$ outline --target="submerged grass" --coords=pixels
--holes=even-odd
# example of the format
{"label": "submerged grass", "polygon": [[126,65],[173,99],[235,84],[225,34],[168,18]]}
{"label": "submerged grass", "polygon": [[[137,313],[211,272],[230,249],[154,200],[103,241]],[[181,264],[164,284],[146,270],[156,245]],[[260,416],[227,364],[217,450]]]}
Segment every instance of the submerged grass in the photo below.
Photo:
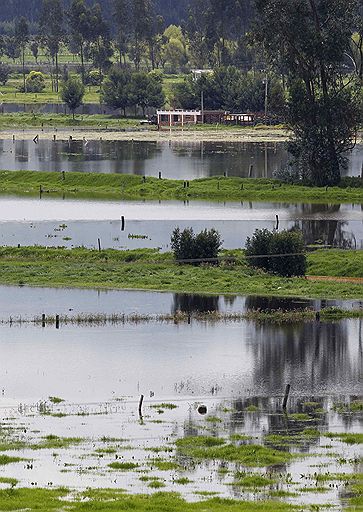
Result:
{"label": "submerged grass", "polygon": [[[219,266],[209,265],[196,266],[176,264],[170,253],[160,253],[156,250],[145,250],[126,251],[108,250],[98,251],[81,248],[70,249],[38,247],[0,247],[0,284],[40,286],[125,289],[160,290],[190,293],[251,295],[318,298],[363,298],[363,285],[359,282],[318,281],[301,278],[284,278],[268,274],[249,267],[241,251],[239,257],[233,265],[223,263]],[[326,276],[332,269],[343,268],[336,256],[341,251],[327,251],[322,250],[307,255],[309,264],[326,261]],[[355,277],[360,277],[363,271],[363,251],[342,251],[346,260],[353,261]],[[314,313],[301,311],[283,312],[279,318],[285,322],[290,314],[292,321],[312,319]],[[350,313],[331,309],[329,319],[351,316],[360,316],[363,312],[357,311]],[[251,320],[257,315],[261,320],[265,314],[267,320],[271,313],[257,311],[249,313]],[[275,316],[276,322],[280,316]]]}
{"label": "submerged grass", "polygon": [[335,438],[347,444],[362,444],[363,442],[363,433],[326,433],[325,436],[329,438]]}
{"label": "submerged grass", "polygon": [[0,510],[21,510],[45,512],[51,510],[66,510],[70,512],[84,512],[88,511],[99,512],[132,510],[136,512],[158,512],[162,511],[173,512],[202,512],[208,510],[208,512],[255,512],[279,512],[301,510],[297,507],[274,501],[242,501],[218,498],[212,498],[198,502],[190,503],[181,498],[178,493],[157,492],[151,495],[129,495],[116,489],[99,489],[86,491],[78,496],[77,501],[64,500],[67,495],[71,496],[66,489],[56,489],[52,490],[40,489],[12,489],[0,490]]}
{"label": "submerged grass", "polygon": [[185,188],[184,181],[178,180],[160,179],[133,175],[69,172],[65,173],[32,171],[0,171],[0,193],[28,195],[38,195],[41,189],[43,195],[62,196],[66,194],[70,197],[108,198],[112,199],[185,200],[234,201],[254,200],[259,201],[289,201],[323,203],[363,202],[363,188],[358,186],[360,182],[354,183],[354,187],[342,187],[320,188],[285,184],[274,179],[252,178],[248,179],[235,177],[228,178],[220,177],[205,178],[189,181],[189,186]]}
{"label": "submerged grass", "polygon": [[246,444],[238,445],[228,444],[222,439],[213,438],[200,436],[201,437],[189,437],[177,440],[176,445],[180,453],[194,459],[216,459],[233,462],[237,462],[250,467],[263,467],[282,464],[286,463],[292,460],[293,456],[289,453],[254,444]]}

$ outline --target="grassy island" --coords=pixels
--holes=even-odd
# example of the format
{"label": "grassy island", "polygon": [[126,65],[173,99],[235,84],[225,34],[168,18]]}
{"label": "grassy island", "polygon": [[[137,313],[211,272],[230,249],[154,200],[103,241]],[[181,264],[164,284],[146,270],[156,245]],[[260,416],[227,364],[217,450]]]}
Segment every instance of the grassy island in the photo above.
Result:
{"label": "grassy island", "polygon": [[0,193],[34,196],[41,194],[57,197],[65,195],[71,198],[92,198],[142,200],[198,200],[221,201],[242,201],[249,200],[262,201],[332,203],[350,202],[363,203],[363,181],[358,178],[345,179],[340,187],[322,188],[286,184],[274,179],[253,179],[233,177],[217,177],[198,179],[189,181],[162,179],[124,174],[106,174],[71,172],[9,171],[0,171]]}
{"label": "grassy island", "polygon": [[[0,285],[15,285],[150,290],[170,291],[184,293],[254,295],[268,296],[341,299],[361,299],[363,295],[363,251],[319,250],[308,255],[310,278],[286,278],[270,275],[262,271],[251,268],[247,263],[242,251],[226,251],[222,254],[229,257],[218,266],[209,265],[204,266],[180,265],[174,261],[170,253],[161,254],[156,250],[138,250],[128,251],[106,250],[99,251],[80,248],[73,249],[34,247],[2,247],[0,251]],[[228,260],[232,255],[237,259],[232,265]],[[328,278],[320,278],[323,268]]]}

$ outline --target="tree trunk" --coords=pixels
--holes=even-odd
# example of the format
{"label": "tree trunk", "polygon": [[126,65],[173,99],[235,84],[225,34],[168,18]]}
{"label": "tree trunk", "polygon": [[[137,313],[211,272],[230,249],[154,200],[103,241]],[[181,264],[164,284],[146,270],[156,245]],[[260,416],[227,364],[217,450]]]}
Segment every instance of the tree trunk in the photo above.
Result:
{"label": "tree trunk", "polygon": [[85,81],[85,77],[84,60],[84,56],[83,43],[80,44],[80,48],[81,66],[81,72],[82,82],[84,85]]}
{"label": "tree trunk", "polygon": [[56,91],[58,94],[59,90],[59,79],[58,75],[59,75],[58,56],[58,52],[56,52],[55,57],[56,76],[55,79],[56,87]]}
{"label": "tree trunk", "polygon": [[22,50],[22,64],[23,78],[23,82],[24,92],[27,92],[26,89],[25,69],[25,48],[23,45]]}

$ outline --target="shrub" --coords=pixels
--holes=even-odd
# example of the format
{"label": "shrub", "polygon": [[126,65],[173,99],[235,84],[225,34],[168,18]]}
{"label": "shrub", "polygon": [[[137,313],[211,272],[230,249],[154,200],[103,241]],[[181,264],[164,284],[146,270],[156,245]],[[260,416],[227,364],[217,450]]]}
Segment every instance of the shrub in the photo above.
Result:
{"label": "shrub", "polygon": [[[295,230],[289,231],[287,230],[279,232],[275,231],[271,232],[266,229],[261,230],[256,230],[252,238],[247,238],[246,245],[246,255],[251,266],[258,267],[270,272],[287,277],[305,275],[307,266],[303,237],[301,232]],[[256,257],[260,255],[264,257]]]}
{"label": "shrub", "polygon": [[8,65],[1,63],[0,64],[0,83],[4,86],[6,85],[6,81],[7,82],[10,75],[11,71],[10,67]]}
{"label": "shrub", "polygon": [[46,87],[45,78],[44,74],[40,72],[35,71],[31,71],[26,78],[26,92],[38,93],[42,92],[45,88]]}
{"label": "shrub", "polygon": [[[178,226],[173,232],[171,238],[171,247],[177,260],[188,260],[193,259],[204,260],[216,258],[223,242],[221,239],[219,232],[212,228],[211,230],[204,230],[195,236],[192,228],[187,228],[182,231],[181,232]],[[202,263],[202,261],[196,263]]]}

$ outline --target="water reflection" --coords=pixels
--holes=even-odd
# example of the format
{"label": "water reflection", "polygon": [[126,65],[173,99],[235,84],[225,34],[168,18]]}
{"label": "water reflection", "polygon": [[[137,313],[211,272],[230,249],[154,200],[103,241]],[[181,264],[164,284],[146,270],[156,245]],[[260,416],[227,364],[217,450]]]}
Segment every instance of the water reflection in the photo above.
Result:
{"label": "water reflection", "polygon": [[[229,176],[248,177],[252,168],[252,177],[271,177],[275,171],[285,167],[289,159],[284,143],[216,142],[190,141],[185,142],[145,141],[117,141],[87,140],[53,141],[40,139],[37,145],[30,140],[20,141],[0,140],[0,168],[14,170],[68,171],[109,173],[127,173],[157,177],[160,170],[165,178],[191,179],[201,177],[222,175],[225,171]],[[346,175],[360,175],[363,146],[359,144],[352,152]]]}
{"label": "water reflection", "polygon": [[[56,314],[72,316],[81,314],[126,315],[138,314],[143,315],[156,315],[175,314],[178,310],[185,313],[210,312],[233,313],[243,313],[251,309],[268,310],[280,309],[285,310],[295,310],[309,308],[315,311],[334,306],[347,309],[357,309],[363,307],[362,301],[354,300],[324,300],[320,299],[310,300],[306,299],[248,296],[211,296],[205,295],[116,290],[57,289],[49,288],[14,286],[0,286],[0,321],[8,321],[10,317],[14,318],[31,319],[46,314],[47,316]],[[362,340],[361,330],[357,339]]]}

